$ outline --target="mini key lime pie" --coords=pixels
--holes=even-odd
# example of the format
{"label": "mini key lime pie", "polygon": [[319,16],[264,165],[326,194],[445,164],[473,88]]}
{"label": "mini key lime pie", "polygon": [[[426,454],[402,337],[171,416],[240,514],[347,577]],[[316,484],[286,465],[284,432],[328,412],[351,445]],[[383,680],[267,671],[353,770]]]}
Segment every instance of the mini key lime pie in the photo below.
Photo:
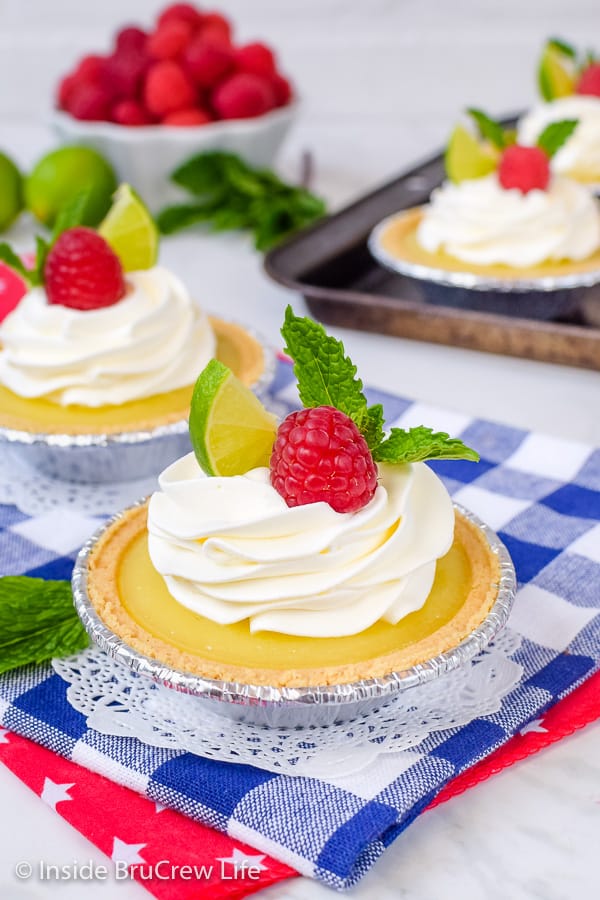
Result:
{"label": "mini key lime pie", "polygon": [[545,45],[538,69],[538,83],[543,102],[534,107],[518,123],[518,138],[521,144],[534,145],[545,128],[552,123],[568,119],[575,119],[578,123],[573,133],[556,153],[552,160],[552,170],[560,174],[564,174],[595,189],[600,191],[600,60],[588,54],[584,57],[573,47],[561,40],[551,39]]}
{"label": "mini key lime pie", "polygon": [[[0,327],[0,436],[26,446],[51,473],[76,480],[100,481],[139,476],[158,470],[185,447],[188,412],[193,386],[199,371],[216,355],[232,368],[245,384],[257,386],[265,372],[267,362],[261,344],[242,327],[209,317],[194,302],[180,280],[167,269],[156,264],[157,236],[155,226],[140,200],[124,185],[99,232],[78,226],[59,228],[51,246],[40,246],[36,268],[28,272],[4,245],[3,258],[19,268],[29,283],[29,291]],[[152,436],[162,440],[151,448],[147,445]],[[76,446],[79,453],[66,455],[70,446]],[[177,446],[174,453],[167,445],[175,439]]]}
{"label": "mini key lime pie", "polygon": [[370,249],[382,264],[420,281],[429,301],[528,317],[551,318],[568,311],[578,299],[578,289],[600,282],[600,205],[588,189],[573,180],[550,172],[550,160],[578,125],[576,120],[552,123],[540,135],[536,146],[526,147],[514,143],[514,136],[479,110],[470,110],[479,130],[475,136],[460,125],[451,136],[446,155],[447,180],[432,195],[428,206],[403,211],[381,223],[370,236]]}
{"label": "mini key lime pie", "polygon": [[340,344],[310,320],[296,318],[288,308],[283,332],[289,353],[295,360],[301,398],[307,407],[288,416],[279,426],[255,397],[217,361],[210,362],[198,380],[189,422],[194,452],[165,469],[150,502],[124,511],[81,551],[74,577],[75,605],[93,639],[123,661],[173,687],[218,699],[229,715],[235,706],[258,708],[249,714],[265,721],[298,724],[297,707],[323,705],[346,712],[457,665],[479,652],[507,617],[514,590],[514,573],[505,551],[493,534],[453,506],[444,485],[424,461],[435,458],[477,460],[477,454],[457,440],[423,427],[384,433],[382,407],[367,405],[356,371]]}

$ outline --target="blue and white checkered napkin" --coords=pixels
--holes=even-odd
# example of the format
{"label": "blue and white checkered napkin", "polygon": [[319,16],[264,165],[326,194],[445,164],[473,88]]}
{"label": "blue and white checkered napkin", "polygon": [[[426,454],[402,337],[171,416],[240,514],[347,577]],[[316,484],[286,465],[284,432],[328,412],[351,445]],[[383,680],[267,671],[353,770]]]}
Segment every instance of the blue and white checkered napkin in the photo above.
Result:
{"label": "blue and white checkered napkin", "polygon": [[[434,409],[371,390],[370,401],[384,403],[388,421],[407,426],[424,423],[459,436],[480,451],[482,462],[441,462],[433,465],[457,501],[472,509],[499,532],[514,558],[520,586],[510,624],[524,638],[515,658],[525,667],[522,683],[506,697],[499,712],[450,731],[435,733],[414,749],[389,756],[357,775],[327,781],[274,774],[248,766],[211,761],[187,753],[154,748],[130,738],[104,736],[87,728],[85,718],[66,703],[66,684],[47,666],[18,670],[0,678],[0,723],[69,758],[279,858],[304,873],[339,889],[353,885],[448,781],[487,755],[590,675],[600,664],[600,450]],[[68,578],[77,547],[99,523],[67,511],[29,518],[12,507],[0,507],[0,574],[24,573],[51,578]],[[274,392],[280,401],[295,406],[296,398],[290,367],[281,364]]]}

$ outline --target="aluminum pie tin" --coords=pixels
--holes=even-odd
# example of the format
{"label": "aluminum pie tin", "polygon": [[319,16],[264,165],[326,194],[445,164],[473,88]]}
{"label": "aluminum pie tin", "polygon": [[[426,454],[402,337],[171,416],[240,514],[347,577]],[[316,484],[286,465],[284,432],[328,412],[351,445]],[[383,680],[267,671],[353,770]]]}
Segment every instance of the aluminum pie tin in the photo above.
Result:
{"label": "aluminum pie tin", "polygon": [[482,623],[457,645],[433,657],[401,671],[393,671],[384,677],[359,680],[346,684],[292,688],[215,680],[175,669],[134,649],[104,624],[90,600],[87,589],[89,559],[97,543],[106,529],[126,515],[127,509],[113,517],[90,538],[78,554],[72,578],[73,595],[75,608],[91,640],[116,660],[157,683],[193,696],[215,713],[234,719],[268,727],[291,728],[327,725],[368,713],[399,693],[431,681],[467,663],[482,652],[507,622],[516,595],[516,574],[508,551],[495,532],[475,515],[458,504],[454,504],[454,509],[478,528],[498,560],[500,573],[497,597]]}
{"label": "aluminum pie tin", "polygon": [[411,261],[393,255],[381,245],[381,236],[404,212],[399,212],[384,219],[373,229],[368,239],[368,249],[377,262],[386,269],[420,283],[424,299],[429,303],[536,319],[551,319],[572,313],[578,306],[587,289],[600,283],[600,268],[585,272],[553,276],[533,277],[513,277],[501,278],[468,271],[454,271]]}
{"label": "aluminum pie tin", "polygon": [[[188,417],[147,430],[132,430],[110,433],[65,434],[55,433],[37,433],[0,426],[0,442],[13,448],[24,461],[47,476],[69,482],[86,483],[108,483],[140,479],[158,474],[168,465],[191,450],[188,427]],[[275,376],[277,359],[275,350],[258,334],[244,325],[239,326],[262,347],[264,362],[263,372],[251,388],[259,397],[266,393]]]}

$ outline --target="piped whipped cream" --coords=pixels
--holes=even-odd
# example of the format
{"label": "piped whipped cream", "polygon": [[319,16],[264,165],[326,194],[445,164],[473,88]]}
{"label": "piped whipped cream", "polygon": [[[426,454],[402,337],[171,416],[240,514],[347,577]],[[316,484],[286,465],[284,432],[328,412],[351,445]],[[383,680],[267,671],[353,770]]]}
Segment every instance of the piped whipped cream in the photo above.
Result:
{"label": "piped whipped cream", "polygon": [[0,383],[18,395],[27,398],[44,398],[64,406],[74,404],[90,407],[116,405],[170,391],[193,384],[198,374],[215,354],[216,342],[208,318],[193,302],[182,282],[165,268],[155,267],[149,270],[127,273],[128,294],[112,306],[83,312],[48,302],[43,288],[32,289],[0,326]]}
{"label": "piped whipped cream", "polygon": [[454,515],[451,499],[439,478],[424,463],[379,467],[380,483],[371,501],[357,513],[337,513],[324,502],[290,508],[270,484],[268,468],[256,468],[239,477],[206,477],[191,453],[167,468],[159,478],[160,490],[150,498],[148,517],[150,559],[176,601],[194,612],[224,625],[248,619],[251,632],[266,630],[300,636],[335,637],[359,633],[381,619],[394,623],[423,605],[435,579],[436,561],[448,551],[453,541]]}
{"label": "piped whipped cream", "polygon": [[517,189],[506,190],[499,184],[496,172],[481,178],[456,183],[446,182],[433,193],[417,231],[417,240],[423,248],[432,253],[442,250],[464,262],[483,265],[504,264],[518,268],[550,261],[583,260],[600,248],[600,209],[596,200],[587,188],[569,179],[554,175],[547,190],[534,190],[524,193]]}
{"label": "piped whipped cream", "polygon": [[529,146],[535,144],[540,134],[550,123],[568,119],[578,119],[578,125],[571,136],[552,158],[551,166],[554,171],[588,182],[600,184],[600,98],[582,95],[572,95],[541,104],[535,107],[520,120],[518,126],[518,142]]}

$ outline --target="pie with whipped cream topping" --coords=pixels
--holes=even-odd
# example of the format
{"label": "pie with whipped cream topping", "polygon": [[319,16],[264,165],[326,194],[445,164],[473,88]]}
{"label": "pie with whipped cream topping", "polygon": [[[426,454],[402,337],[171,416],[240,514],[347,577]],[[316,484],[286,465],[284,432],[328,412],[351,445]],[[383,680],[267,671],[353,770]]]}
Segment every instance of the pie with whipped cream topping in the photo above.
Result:
{"label": "pie with whipped cream topping", "polygon": [[[148,430],[187,419],[192,391],[198,373],[212,357],[220,358],[247,385],[256,384],[265,371],[264,351],[258,340],[242,327],[216,318],[211,319],[195,304],[182,282],[165,267],[157,266],[121,274],[119,293],[100,305],[95,305],[93,258],[83,274],[75,268],[79,256],[59,258],[59,285],[65,295],[56,299],[52,293],[52,282],[33,285],[14,310],[0,323],[0,426],[35,434],[110,434]],[[89,229],[75,228],[61,234],[47,255],[46,272],[61,239],[104,241]],[[118,269],[121,265],[108,246],[102,248]],[[85,290],[74,297],[69,294],[83,283]],[[101,270],[102,260],[95,267]]]}
{"label": "pie with whipped cream topping", "polygon": [[[170,465],[159,477],[159,487],[148,503],[127,510],[106,528],[87,556],[86,596],[105,625],[131,648],[174,669],[214,679],[280,687],[344,684],[400,671],[455,647],[485,620],[499,593],[501,563],[482,530],[455,509],[443,483],[423,460],[435,458],[478,460],[477,453],[457,439],[422,426],[405,430],[396,426],[385,436],[381,406],[368,406],[355,370],[341,345],[310,320],[296,318],[288,307],[283,333],[296,366],[301,398],[312,400],[307,410],[291,413],[269,438],[265,462],[249,470],[241,451],[237,475],[208,470],[218,464],[218,456],[208,460],[210,433],[189,422],[195,451]],[[196,388],[201,395],[207,383],[218,384],[219,364],[212,362],[200,376]],[[364,491],[369,463],[378,474],[372,491]],[[238,426],[232,421],[225,439],[234,444]],[[217,421],[219,396],[216,390],[212,403]]]}
{"label": "pie with whipped cream topping", "polygon": [[[434,191],[427,205],[403,211],[381,223],[373,232],[370,245],[376,256],[385,264],[391,262],[409,275],[440,280],[436,273],[458,273],[466,275],[460,283],[464,287],[470,287],[469,276],[474,275],[506,282],[507,290],[513,282],[581,276],[588,284],[596,273],[600,278],[600,207],[597,200],[586,187],[551,170],[551,161],[577,126],[577,120],[553,122],[538,135],[536,147],[513,144],[514,137],[479,110],[469,110],[483,130],[478,139],[469,136],[461,143],[451,138],[446,157],[448,179]],[[470,156],[457,159],[460,147],[466,148]],[[486,160],[487,174],[480,175],[480,160]],[[489,134],[495,135],[496,145],[490,148]],[[455,132],[467,133],[461,125]]]}
{"label": "pie with whipped cream topping", "polygon": [[[344,605],[350,592],[340,587],[331,592],[336,604],[329,616],[343,626],[359,629],[350,634],[298,635],[278,630],[277,614],[262,613],[266,627],[258,629],[256,619],[246,617],[225,624],[198,612],[201,607],[181,602],[172,591],[173,581],[163,578],[151,557],[155,522],[147,526],[147,506],[131,509],[105,532],[89,559],[88,596],[104,623],[132,648],[175,669],[215,679],[245,683],[293,687],[345,683],[401,671],[456,646],[484,620],[496,598],[499,579],[498,560],[479,530],[459,513],[452,513],[449,548],[433,563],[431,580],[423,598],[416,593],[408,598],[398,619],[380,616],[364,628],[364,620],[355,621]],[[363,594],[363,605],[373,618],[380,603],[381,585],[368,585]],[[224,564],[221,585],[239,586],[228,559]],[[312,604],[317,607],[328,599],[325,591],[316,589]],[[271,579],[272,588],[280,588],[283,579]],[[313,562],[329,550],[314,551]],[[260,588],[269,582],[254,580],[261,598]],[[312,579],[327,579],[313,571]],[[302,558],[296,562],[298,569],[307,561]],[[221,551],[215,546],[212,551],[217,557]]]}

